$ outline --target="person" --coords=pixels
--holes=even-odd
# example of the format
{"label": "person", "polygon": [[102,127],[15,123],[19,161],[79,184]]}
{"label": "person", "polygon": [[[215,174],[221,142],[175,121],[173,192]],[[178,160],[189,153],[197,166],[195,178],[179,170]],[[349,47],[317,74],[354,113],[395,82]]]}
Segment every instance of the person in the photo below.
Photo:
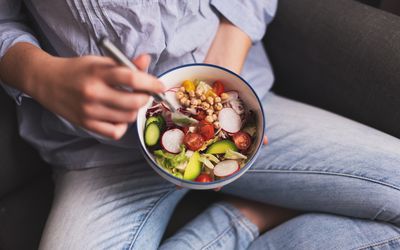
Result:
{"label": "person", "polygon": [[[20,135],[35,147],[46,161],[53,165],[56,186],[54,202],[40,245],[40,249],[331,249],[400,249],[400,141],[386,134],[331,113],[281,97],[269,91],[274,79],[271,67],[260,41],[277,8],[277,0],[221,0],[125,1],[111,0],[91,1],[63,0],[42,1],[26,0],[23,8],[21,0],[0,0],[0,77],[4,88],[17,102]],[[161,93],[165,89],[155,76],[173,67],[192,62],[205,62],[219,65],[241,74],[254,88],[262,101],[268,121],[266,130],[269,142],[252,168],[239,179],[223,188],[220,192],[245,199],[231,198],[214,204],[168,239],[161,243],[162,236],[174,208],[187,191],[175,187],[154,173],[141,156],[133,125],[139,108],[149,99],[145,94],[118,91],[113,86],[117,84]],[[107,36],[124,51],[142,71],[133,73],[102,55],[95,42],[103,35]]]}

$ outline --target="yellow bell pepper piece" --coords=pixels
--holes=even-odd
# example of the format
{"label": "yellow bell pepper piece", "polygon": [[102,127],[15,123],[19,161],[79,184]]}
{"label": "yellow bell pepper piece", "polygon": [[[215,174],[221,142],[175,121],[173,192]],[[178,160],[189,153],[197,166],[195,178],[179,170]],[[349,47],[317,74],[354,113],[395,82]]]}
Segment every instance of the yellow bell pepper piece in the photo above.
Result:
{"label": "yellow bell pepper piece", "polygon": [[182,85],[188,93],[188,91],[195,91],[196,87],[195,89],[195,85],[192,81],[188,80],[185,80]]}

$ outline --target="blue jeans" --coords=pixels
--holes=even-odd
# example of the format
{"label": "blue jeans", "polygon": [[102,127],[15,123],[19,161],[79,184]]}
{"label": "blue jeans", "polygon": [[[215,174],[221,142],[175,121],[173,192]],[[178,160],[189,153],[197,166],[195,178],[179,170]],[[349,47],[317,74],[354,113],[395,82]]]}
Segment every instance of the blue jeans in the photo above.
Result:
{"label": "blue jeans", "polygon": [[124,166],[113,166],[73,171],[59,170],[56,179],[55,199],[41,243],[41,249],[252,249],[400,249],[400,140],[337,115],[286,99],[270,93],[263,100],[267,116],[269,145],[264,147],[255,165],[244,175],[236,181],[223,188],[222,192],[283,207],[300,210],[304,213],[260,235],[256,227],[231,205],[221,202],[214,204],[165,242],[160,241],[173,210],[188,190],[177,190],[174,186],[155,174],[143,160]]}

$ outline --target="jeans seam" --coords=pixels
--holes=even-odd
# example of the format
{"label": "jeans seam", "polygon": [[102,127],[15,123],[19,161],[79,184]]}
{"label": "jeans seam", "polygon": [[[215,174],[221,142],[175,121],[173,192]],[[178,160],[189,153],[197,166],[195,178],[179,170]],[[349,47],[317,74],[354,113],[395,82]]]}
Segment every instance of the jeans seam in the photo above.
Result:
{"label": "jeans seam", "polygon": [[227,210],[222,204],[217,204],[214,206],[217,206],[224,210],[225,212],[234,217],[231,224],[223,231],[213,240],[200,249],[204,250],[207,249],[208,249],[219,240],[223,237],[230,231],[232,230],[235,225],[241,226],[245,230],[255,239],[256,237],[250,228],[242,221],[242,217],[240,217],[232,212]]}
{"label": "jeans seam", "polygon": [[281,170],[277,169],[265,170],[250,169],[249,171],[248,169],[248,173],[267,172],[271,173],[275,172],[279,173],[301,173],[306,174],[310,173],[315,174],[329,175],[333,175],[347,177],[353,178],[366,181],[372,182],[376,184],[380,184],[400,191],[400,187],[393,184],[392,184],[378,180],[367,177],[360,176],[352,174],[348,174],[335,172],[324,171],[306,170]]}
{"label": "jeans seam", "polygon": [[395,236],[397,237],[390,238],[386,240],[380,241],[381,242],[370,243],[366,245],[356,248],[354,249],[357,250],[364,250],[368,248],[373,247],[381,246],[385,244],[387,244],[394,241],[400,240],[400,236]]}
{"label": "jeans seam", "polygon": [[255,238],[258,236],[247,224],[244,220],[247,220],[247,218],[243,217],[245,216],[241,214],[239,215],[240,217],[227,209],[222,204],[218,204],[215,206],[219,206],[222,209],[227,213],[234,217],[238,223],[242,225],[242,226],[249,234]]}
{"label": "jeans seam", "polygon": [[147,221],[150,217],[151,215],[161,202],[170,194],[176,190],[171,190],[157,200],[152,207],[148,212],[136,232],[135,235],[131,241],[131,242],[128,249],[133,249],[135,243],[140,233]]}

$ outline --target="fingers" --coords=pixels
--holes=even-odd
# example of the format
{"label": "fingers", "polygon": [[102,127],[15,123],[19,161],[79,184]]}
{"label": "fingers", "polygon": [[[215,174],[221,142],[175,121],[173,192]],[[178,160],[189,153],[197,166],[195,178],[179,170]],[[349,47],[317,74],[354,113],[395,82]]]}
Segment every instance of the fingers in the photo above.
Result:
{"label": "fingers", "polygon": [[126,123],[120,124],[113,124],[111,123],[94,120],[86,120],[83,125],[83,127],[93,132],[106,137],[116,140],[120,139],[123,136],[127,130],[128,126]]}
{"label": "fingers", "polygon": [[88,105],[83,108],[84,117],[88,119],[90,119],[102,121],[113,123],[127,123],[135,121],[137,117],[137,111],[134,109],[127,111],[119,109],[115,109],[105,106],[101,104],[94,103]]}
{"label": "fingers", "polygon": [[269,141],[268,142],[268,137],[265,135],[263,139],[263,143],[264,145],[268,145]]}
{"label": "fingers", "polygon": [[133,72],[128,69],[124,67],[115,67],[114,69],[110,70],[106,76],[106,80],[108,84],[113,85],[121,85],[133,88],[133,91],[145,91],[159,93],[163,92],[165,89],[164,85],[156,78],[153,76],[144,72],[140,71]]}
{"label": "fingers", "polygon": [[151,57],[147,54],[144,54],[140,55],[136,58],[133,61],[133,62],[141,71],[148,72],[148,68],[150,64],[151,60]]}
{"label": "fingers", "polygon": [[105,105],[111,108],[119,110],[128,111],[137,110],[144,106],[149,100],[149,95],[142,93],[131,93],[117,90],[114,88],[110,87],[104,91],[102,96],[100,97],[100,101]]}

